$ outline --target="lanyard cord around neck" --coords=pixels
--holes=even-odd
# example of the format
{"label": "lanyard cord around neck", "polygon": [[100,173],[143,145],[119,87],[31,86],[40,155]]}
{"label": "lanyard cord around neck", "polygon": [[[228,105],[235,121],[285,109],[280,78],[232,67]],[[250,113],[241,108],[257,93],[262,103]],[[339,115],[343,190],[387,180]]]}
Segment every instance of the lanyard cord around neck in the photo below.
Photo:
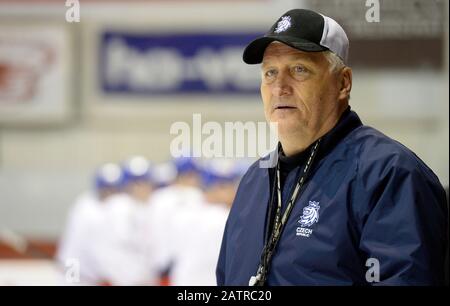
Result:
{"label": "lanyard cord around neck", "polygon": [[[276,169],[276,174],[277,206],[274,223],[272,229],[271,235],[265,244],[256,276],[251,277],[249,285],[254,286],[261,286],[265,284],[271,261],[273,255],[285,225],[290,215],[292,210],[306,180],[317,152],[318,147],[322,139],[318,139],[312,148],[310,155],[304,168],[299,178],[283,215],[281,215],[282,206],[281,189],[280,162],[278,161]],[[273,196],[269,208],[269,218],[268,222],[270,224]]]}

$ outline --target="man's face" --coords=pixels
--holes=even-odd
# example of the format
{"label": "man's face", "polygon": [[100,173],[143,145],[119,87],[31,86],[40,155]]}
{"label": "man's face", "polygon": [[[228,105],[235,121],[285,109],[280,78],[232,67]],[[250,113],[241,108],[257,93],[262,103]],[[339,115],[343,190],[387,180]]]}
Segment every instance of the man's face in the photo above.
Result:
{"label": "man's face", "polygon": [[303,52],[278,42],[274,42],[267,47],[264,54],[262,65],[262,72],[261,93],[267,122],[277,122],[280,138],[284,135],[310,136],[315,135],[335,111],[338,105],[339,85],[338,74],[330,71],[328,61],[323,52]]}
{"label": "man's face", "polygon": [[147,180],[136,180],[134,181],[129,183],[126,189],[129,194],[134,198],[143,203],[147,202],[150,197],[151,193],[152,193],[153,187]]}

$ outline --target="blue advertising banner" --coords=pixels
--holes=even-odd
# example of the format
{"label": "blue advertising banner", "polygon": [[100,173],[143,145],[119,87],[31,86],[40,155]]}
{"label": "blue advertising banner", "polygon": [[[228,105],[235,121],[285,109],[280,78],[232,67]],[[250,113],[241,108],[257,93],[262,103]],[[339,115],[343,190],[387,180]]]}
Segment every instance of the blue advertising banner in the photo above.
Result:
{"label": "blue advertising banner", "polygon": [[184,94],[255,94],[259,92],[260,80],[260,70],[259,65],[247,65],[242,60],[242,54],[244,47],[261,33],[231,33],[163,34],[149,34],[143,33],[106,31],[101,34],[99,61],[101,91],[107,94],[171,95]]}

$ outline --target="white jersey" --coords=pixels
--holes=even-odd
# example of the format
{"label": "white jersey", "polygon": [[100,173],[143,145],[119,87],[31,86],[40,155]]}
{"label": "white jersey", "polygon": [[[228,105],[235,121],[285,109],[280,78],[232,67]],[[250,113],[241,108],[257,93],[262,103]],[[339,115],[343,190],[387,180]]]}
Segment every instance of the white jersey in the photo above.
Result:
{"label": "white jersey", "polygon": [[150,210],[152,216],[148,232],[153,238],[153,249],[157,251],[156,259],[160,272],[168,268],[173,259],[173,256],[171,248],[172,242],[173,220],[177,214],[194,209],[203,203],[203,194],[201,190],[197,188],[183,186],[173,185],[155,191],[150,200]]}
{"label": "white jersey", "polygon": [[149,216],[148,207],[148,203],[138,203],[128,196],[123,194],[111,197],[105,204],[105,223],[102,234],[103,238],[97,249],[102,260],[101,264],[101,268],[106,279],[114,285],[157,285],[158,275],[153,258],[154,256],[147,236],[148,220]]}
{"label": "white jersey", "polygon": [[172,285],[181,286],[187,285],[192,286],[212,286],[216,285],[215,271],[220,250],[223,233],[228,215],[229,211],[225,205],[219,204],[206,204],[198,206],[194,209],[184,211],[176,215],[173,221],[173,228],[171,240],[172,244],[173,264],[170,275],[170,280]]}
{"label": "white jersey", "polygon": [[[103,206],[95,195],[91,193],[84,193],[78,197],[68,215],[66,227],[59,244],[56,258],[64,269],[64,274],[69,267],[73,266],[79,266],[80,284],[95,284],[102,281],[102,277],[97,259],[91,246],[96,244],[100,238],[98,234],[103,223]],[[63,282],[66,284],[75,284],[70,282],[70,278]]]}
{"label": "white jersey", "polygon": [[74,259],[78,261],[80,270],[80,284],[94,285],[106,282],[115,285],[154,285],[157,281],[157,275],[153,258],[146,235],[148,214],[148,204],[137,203],[126,194],[119,194],[108,197],[105,201],[99,202],[93,195],[87,194],[79,198],[70,213],[66,230],[60,244],[57,256],[58,261],[64,266],[74,261],[67,261]]}

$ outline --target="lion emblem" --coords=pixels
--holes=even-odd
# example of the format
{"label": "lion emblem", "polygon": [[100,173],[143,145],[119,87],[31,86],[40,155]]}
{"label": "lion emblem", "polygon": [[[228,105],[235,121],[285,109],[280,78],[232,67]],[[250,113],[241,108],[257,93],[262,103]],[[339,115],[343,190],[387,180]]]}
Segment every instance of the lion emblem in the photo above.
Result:
{"label": "lion emblem", "polygon": [[291,17],[289,16],[285,16],[281,18],[281,19],[278,23],[276,29],[273,31],[278,34],[279,33],[287,30],[291,25]]}
{"label": "lion emblem", "polygon": [[303,213],[299,221],[298,221],[301,225],[303,227],[309,227],[315,223],[317,223],[319,219],[319,208],[320,210],[319,202],[311,201],[309,201],[309,205],[304,208],[303,209]]}

